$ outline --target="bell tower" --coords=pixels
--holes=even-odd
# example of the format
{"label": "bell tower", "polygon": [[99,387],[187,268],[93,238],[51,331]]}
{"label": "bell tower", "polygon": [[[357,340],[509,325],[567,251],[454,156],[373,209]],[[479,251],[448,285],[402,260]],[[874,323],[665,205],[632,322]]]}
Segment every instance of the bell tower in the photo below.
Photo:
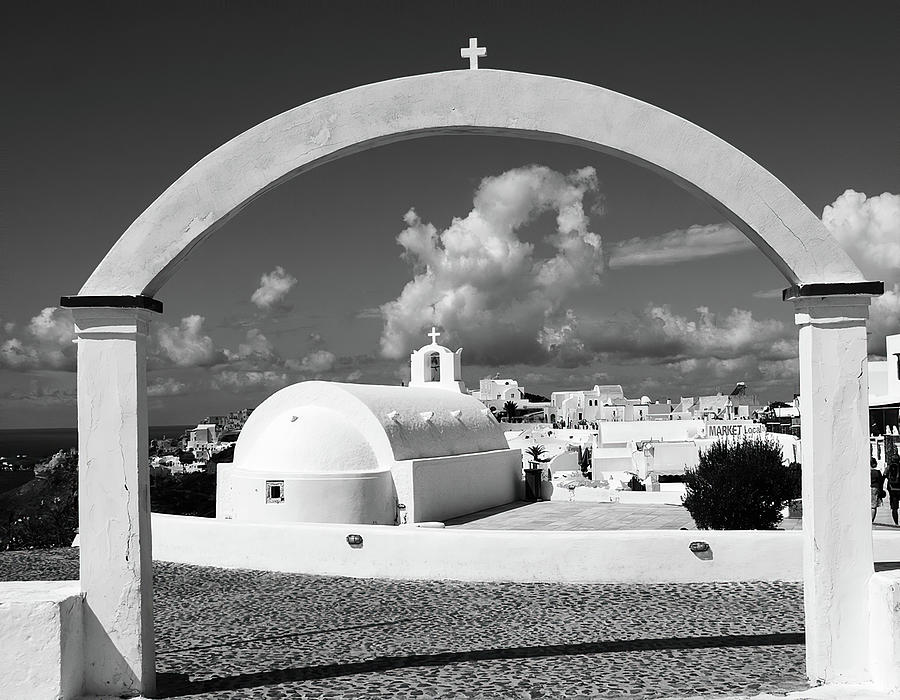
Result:
{"label": "bell tower", "polygon": [[440,388],[459,393],[466,393],[466,389],[461,376],[461,359],[462,347],[454,352],[444,346],[437,344],[437,339],[441,335],[434,326],[428,335],[432,342],[411,353],[411,380],[409,386],[414,387]]}

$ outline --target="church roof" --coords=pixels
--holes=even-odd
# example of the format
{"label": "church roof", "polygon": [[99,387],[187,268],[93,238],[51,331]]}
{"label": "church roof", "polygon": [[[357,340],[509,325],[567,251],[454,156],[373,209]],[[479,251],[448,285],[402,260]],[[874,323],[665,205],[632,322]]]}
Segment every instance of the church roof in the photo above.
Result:
{"label": "church roof", "polygon": [[[320,381],[309,381],[292,385],[277,392],[264,401],[248,419],[236,446],[235,466],[256,461],[255,446],[268,433],[269,425],[304,407],[316,407],[333,411],[336,419],[353,427],[371,446],[380,464],[384,466],[396,461],[482,452],[509,448],[501,428],[481,402],[471,396],[433,388],[348,384]],[[303,443],[333,443],[341,439],[340,434],[316,435],[303,432]]]}
{"label": "church roof", "polygon": [[312,405],[291,408],[243,430],[239,436],[236,448],[235,463],[238,467],[252,471],[328,474],[378,471],[387,467],[380,467],[372,447],[361,432],[341,414],[331,409]]}

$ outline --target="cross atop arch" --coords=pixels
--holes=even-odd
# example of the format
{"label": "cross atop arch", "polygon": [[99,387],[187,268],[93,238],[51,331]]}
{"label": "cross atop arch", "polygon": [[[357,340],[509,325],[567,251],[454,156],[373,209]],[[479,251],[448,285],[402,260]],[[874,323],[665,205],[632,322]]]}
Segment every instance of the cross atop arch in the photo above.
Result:
{"label": "cross atop arch", "polygon": [[460,49],[460,54],[462,58],[468,58],[470,63],[469,69],[473,70],[479,70],[478,61],[479,57],[486,57],[487,53],[486,47],[477,47],[478,38],[469,38],[469,47],[464,47]]}
{"label": "cross atop arch", "polygon": [[426,335],[432,339],[432,344],[437,345],[437,338],[442,334],[436,331],[436,327],[432,326],[431,332]]}

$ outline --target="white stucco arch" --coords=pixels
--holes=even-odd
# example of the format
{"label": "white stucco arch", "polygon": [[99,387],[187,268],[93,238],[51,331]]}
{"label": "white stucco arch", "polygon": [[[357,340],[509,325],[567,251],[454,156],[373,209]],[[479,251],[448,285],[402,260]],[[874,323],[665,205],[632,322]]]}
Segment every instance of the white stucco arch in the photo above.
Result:
{"label": "white stucco arch", "polygon": [[77,296],[62,298],[61,305],[72,308],[78,337],[78,397],[81,588],[84,598],[84,691],[101,695],[153,694],[155,680],[147,443],[146,355],[149,320],[163,305],[153,298],[193,248],[260,194],[319,164],[399,140],[458,133],[506,135],[576,144],[623,158],[660,173],[714,205],[766,255],[792,285],[784,297],[794,301],[799,335],[803,447],[804,551],[807,673],[814,682],[858,682],[870,679],[868,621],[867,587],[873,571],[868,482],[859,476],[868,460],[866,325],[870,296],[883,292],[883,283],[867,281],[819,220],[790,190],[752,159],[700,127],[656,107],[602,88],[560,78],[492,70],[464,70],[408,77],[360,87],[315,100],[255,126],[204,157],[176,181],[131,224],[91,275]]}
{"label": "white stucco arch", "polygon": [[346,90],[307,103],[265,121],[229,141],[195,164],[154,201],[128,228],[82,287],[80,296],[154,296],[193,248],[257,197],[281,183],[320,164],[384,144],[438,134],[471,133],[514,136],[580,145],[629,160],[662,174],[713,205],[752,240],[792,284],[862,282],[860,271],[813,213],[775,177],[739,150],[694,124],[657,107],[598,86],[555,77],[496,70],[459,70],[395,79]]}

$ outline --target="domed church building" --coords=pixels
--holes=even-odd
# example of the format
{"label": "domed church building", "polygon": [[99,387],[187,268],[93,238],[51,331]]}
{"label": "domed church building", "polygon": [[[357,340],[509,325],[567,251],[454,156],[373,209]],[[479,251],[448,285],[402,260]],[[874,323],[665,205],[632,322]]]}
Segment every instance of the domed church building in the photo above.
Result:
{"label": "domed church building", "polygon": [[266,399],[249,417],[237,441],[233,465],[219,464],[217,480],[217,517],[256,521],[347,523],[391,525],[406,522],[441,521],[517,500],[521,479],[521,452],[510,448],[499,425],[482,403],[466,393],[460,375],[460,354],[437,344],[432,330],[432,343],[413,353],[410,387],[308,381],[286,387]]}

